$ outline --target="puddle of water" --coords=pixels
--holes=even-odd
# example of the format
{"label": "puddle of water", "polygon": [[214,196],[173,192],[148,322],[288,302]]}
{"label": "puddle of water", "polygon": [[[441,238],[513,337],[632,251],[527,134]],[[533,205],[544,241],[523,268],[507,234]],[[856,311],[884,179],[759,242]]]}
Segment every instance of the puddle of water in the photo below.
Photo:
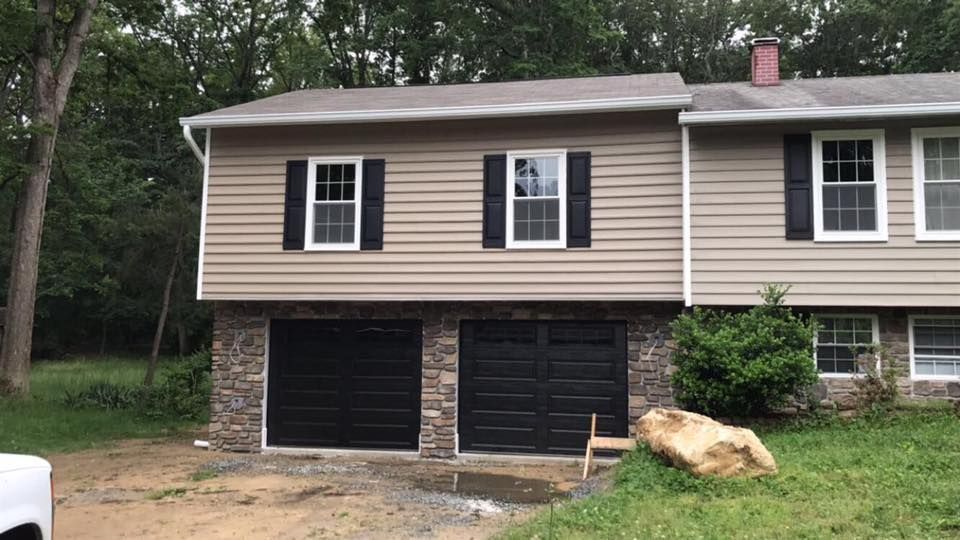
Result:
{"label": "puddle of water", "polygon": [[526,478],[516,476],[473,472],[454,472],[441,474],[431,478],[422,478],[416,483],[423,489],[453,493],[474,497],[490,499],[502,502],[524,504],[537,504],[546,503],[554,499],[566,497],[567,492],[558,490],[552,482],[546,480]]}

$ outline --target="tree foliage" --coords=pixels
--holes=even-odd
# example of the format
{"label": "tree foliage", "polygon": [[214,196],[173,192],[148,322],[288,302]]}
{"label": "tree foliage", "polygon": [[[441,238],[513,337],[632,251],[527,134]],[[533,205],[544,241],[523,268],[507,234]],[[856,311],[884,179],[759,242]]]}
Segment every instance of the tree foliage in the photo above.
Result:
{"label": "tree foliage", "polygon": [[[35,340],[37,354],[46,356],[79,349],[147,349],[158,314],[164,283],[180,233],[186,245],[173,291],[166,349],[191,349],[207,340],[210,307],[194,301],[201,169],[180,136],[177,118],[278,93],[310,88],[489,81],[561,76],[679,71],[690,83],[747,80],[749,73],[747,43],[752,37],[774,35],[784,38],[782,63],[786,77],[859,75],[960,69],[960,0],[105,0],[100,7],[61,123],[51,177],[41,253]],[[0,228],[0,280],[9,276],[13,214],[25,174],[24,160],[31,127],[30,62],[34,9],[32,0],[0,1]]]}

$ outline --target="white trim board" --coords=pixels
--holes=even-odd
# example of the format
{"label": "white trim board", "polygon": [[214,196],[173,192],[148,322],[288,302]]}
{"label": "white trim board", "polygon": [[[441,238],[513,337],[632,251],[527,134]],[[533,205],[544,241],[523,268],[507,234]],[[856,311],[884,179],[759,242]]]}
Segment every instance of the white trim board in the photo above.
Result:
{"label": "white trim board", "polygon": [[823,107],[801,107],[789,108],[679,112],[678,120],[681,125],[716,125],[746,123],[758,123],[783,121],[869,119],[928,116],[936,116],[960,114],[960,102],[933,103]]}
{"label": "white trim board", "polygon": [[[307,179],[305,203],[305,210],[304,251],[360,251],[361,218],[363,185],[363,156],[320,156],[307,158]],[[314,238],[315,228],[315,213],[317,203],[341,204],[352,201],[316,201],[316,179],[317,165],[351,165],[355,166],[354,177],[354,233],[352,242],[346,243],[317,243]]]}
{"label": "white trim board", "polygon": [[422,120],[459,119],[494,117],[552,115],[572,113],[614,112],[677,109],[692,105],[692,96],[687,94],[649,97],[628,97],[511,104],[368,110],[299,112],[293,113],[214,115],[203,115],[180,118],[180,125],[195,127],[228,127],[278,125],[413,121]]}

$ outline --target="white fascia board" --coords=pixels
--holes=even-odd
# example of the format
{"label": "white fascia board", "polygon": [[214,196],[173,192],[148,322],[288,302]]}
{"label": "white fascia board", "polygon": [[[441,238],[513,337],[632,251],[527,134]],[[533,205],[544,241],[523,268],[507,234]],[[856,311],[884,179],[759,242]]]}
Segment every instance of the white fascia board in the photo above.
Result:
{"label": "white fascia board", "polygon": [[275,125],[380,122],[391,122],[480,118],[514,116],[529,116],[578,113],[677,109],[690,106],[693,97],[688,94],[669,96],[614,98],[536,103],[400,109],[261,114],[221,115],[185,117],[180,119],[180,125],[195,127],[229,127]]}
{"label": "white fascia board", "polygon": [[928,103],[885,105],[825,107],[766,109],[689,112],[679,112],[679,124],[684,125],[716,125],[746,123],[755,123],[800,120],[862,119],[930,116],[960,114],[960,102],[946,102],[944,103]]}

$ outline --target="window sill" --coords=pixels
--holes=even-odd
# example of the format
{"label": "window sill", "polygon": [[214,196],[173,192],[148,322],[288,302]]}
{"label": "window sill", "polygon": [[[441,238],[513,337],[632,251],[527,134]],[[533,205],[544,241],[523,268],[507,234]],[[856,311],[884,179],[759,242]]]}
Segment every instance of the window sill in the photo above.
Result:
{"label": "window sill", "polygon": [[815,235],[814,242],[819,243],[846,242],[888,242],[888,233],[885,231],[881,233],[857,234],[838,234],[820,233]]}
{"label": "window sill", "polygon": [[517,243],[515,242],[506,244],[506,249],[511,251],[526,250],[555,250],[562,251],[568,249],[564,243],[555,243],[557,242],[545,243],[532,242],[528,243],[524,242]]}
{"label": "window sill", "polygon": [[858,376],[860,374],[853,374],[831,373],[824,373],[820,372],[819,377],[822,379],[834,379],[847,380],[852,379]]}
{"label": "window sill", "polygon": [[910,377],[912,382],[953,382],[960,381],[960,376],[956,376],[942,375],[939,376],[935,375],[914,375]]}
{"label": "window sill", "polygon": [[353,244],[330,244],[328,245],[308,245],[304,247],[304,251],[322,252],[323,251],[360,251],[359,245]]}
{"label": "window sill", "polygon": [[960,231],[938,232],[924,231],[915,233],[915,240],[919,242],[960,241]]}

